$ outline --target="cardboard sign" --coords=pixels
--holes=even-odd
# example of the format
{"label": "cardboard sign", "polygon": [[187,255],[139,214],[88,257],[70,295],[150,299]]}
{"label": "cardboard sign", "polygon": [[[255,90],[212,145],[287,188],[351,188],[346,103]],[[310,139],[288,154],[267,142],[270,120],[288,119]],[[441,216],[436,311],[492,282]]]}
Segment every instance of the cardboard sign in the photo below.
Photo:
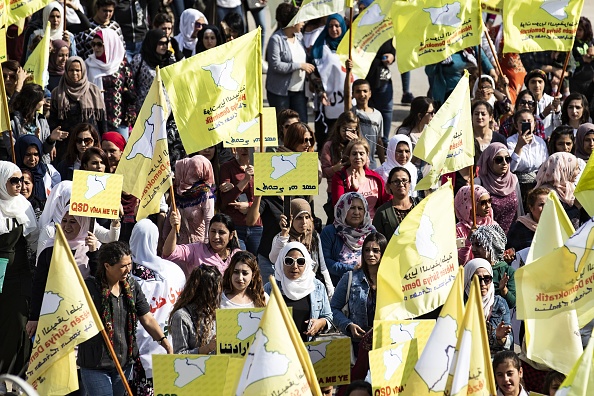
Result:
{"label": "cardboard sign", "polygon": [[241,309],[217,309],[216,314],[216,328],[217,354],[230,354],[239,357],[244,356],[247,352],[257,330],[264,312],[264,308],[245,308]]}
{"label": "cardboard sign", "polygon": [[318,195],[318,158],[317,153],[299,152],[279,152],[277,153],[254,153],[254,194],[262,196],[269,195]]}
{"label": "cardboard sign", "polygon": [[73,215],[87,217],[95,217],[111,219],[119,218],[119,211],[121,204],[121,198],[123,179],[123,175],[75,170],[73,180],[69,214]]}
{"label": "cardboard sign", "polygon": [[351,338],[345,337],[314,341],[305,343],[319,383],[321,387],[341,385],[350,383]]}
{"label": "cardboard sign", "polygon": [[[253,120],[239,124],[237,132],[232,134],[223,141],[224,147],[260,147],[260,115]],[[276,109],[273,107],[264,107],[262,112],[264,141],[264,147],[271,147],[278,146],[278,135],[276,113]]]}

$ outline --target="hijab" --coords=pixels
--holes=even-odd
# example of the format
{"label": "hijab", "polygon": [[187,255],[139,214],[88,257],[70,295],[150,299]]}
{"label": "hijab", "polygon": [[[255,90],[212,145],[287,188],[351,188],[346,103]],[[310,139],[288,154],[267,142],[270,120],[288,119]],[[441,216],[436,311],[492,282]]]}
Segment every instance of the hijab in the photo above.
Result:
{"label": "hijab", "polygon": [[[58,118],[62,120],[66,119],[70,110],[70,103],[78,101],[80,105],[83,120],[87,121],[94,117],[96,122],[105,119],[105,106],[103,97],[98,87],[88,81],[87,74],[86,65],[82,58],[77,56],[73,56],[67,59],[65,67],[65,72],[62,76],[58,85],[52,93],[52,100],[57,101],[58,114]],[[74,82],[68,75],[68,71],[74,62],[78,62],[80,64],[82,76],[78,82]]]}
{"label": "hijab", "polygon": [[50,240],[53,246],[53,239],[55,235],[55,229],[54,224],[60,224],[62,219],[65,208],[69,205],[72,191],[72,181],[67,180],[59,183],[53,187],[48,197],[43,211],[38,221],[40,232],[37,249],[37,256],[47,247],[50,242]]}
{"label": "hijab", "polygon": [[[464,274],[465,294],[468,296],[470,292],[471,283],[477,269],[482,268],[486,269],[491,276],[493,276],[493,270],[491,264],[487,260],[480,258],[476,258],[469,261],[464,267]],[[481,295],[484,315],[486,320],[490,317],[492,308],[494,304],[495,296],[494,284],[492,280],[489,286],[489,289],[486,296]]]}
{"label": "hijab", "polygon": [[130,239],[130,247],[132,254],[132,259],[135,264],[141,265],[161,275],[165,274],[167,268],[171,266],[175,266],[175,264],[167,260],[160,258],[157,254],[157,246],[159,238],[159,234],[157,226],[150,219],[141,219],[133,228]]}
{"label": "hijab", "polygon": [[96,32],[95,36],[99,37],[103,42],[104,53],[102,57],[104,59],[98,59],[93,52],[85,61],[88,69],[88,78],[90,82],[98,86],[100,90],[103,90],[103,76],[109,76],[114,74],[118,71],[126,53],[123,42],[119,37],[115,30],[109,29],[100,29]]}
{"label": "hijab", "polygon": [[576,154],[575,152],[576,157],[585,160],[583,161],[588,161],[590,154],[587,154],[584,148],[584,141],[585,137],[589,134],[594,134],[594,124],[590,123],[584,123],[578,128],[576,136]]}
{"label": "hijab", "polygon": [[292,198],[290,208],[291,215],[294,221],[299,216],[303,214],[310,214],[310,224],[306,228],[303,233],[299,233],[292,225],[289,231],[290,239],[288,240],[300,242],[310,251],[317,250],[317,244],[312,245],[312,241],[314,238],[315,231],[313,227],[313,224],[310,204],[305,199],[299,198]]}
{"label": "hijab", "polygon": [[574,182],[576,169],[580,169],[577,159],[573,154],[565,152],[558,152],[549,156],[539,169],[536,176],[536,184],[535,188],[544,187],[549,187],[556,192],[560,200],[573,207],[575,199],[574,190],[575,192],[575,186]]}
{"label": "hijab", "polygon": [[6,184],[15,172],[21,173],[20,169],[14,163],[6,161],[0,161],[0,235],[11,232],[12,228],[9,223],[9,219],[15,219],[19,225],[23,225],[23,235],[28,235],[36,229],[37,223],[33,209],[30,203],[23,195],[19,194],[15,196],[10,195],[7,190]]}
{"label": "hijab", "polygon": [[203,29],[198,32],[197,39],[196,53],[200,53],[208,50],[204,46],[203,40],[206,33],[211,31],[215,36],[217,42],[216,47],[224,43],[224,41],[220,32],[219,28],[213,25],[205,25]]}
{"label": "hijab", "polygon": [[[409,136],[401,134],[396,134],[389,140],[387,149],[386,160],[380,167],[374,170],[382,177],[387,186],[388,181],[387,179],[391,170],[396,167],[401,167],[406,168],[409,172],[411,177],[410,186],[410,191],[413,192],[417,182],[418,171],[415,165],[411,162],[413,146]],[[408,163],[400,164],[395,158],[396,150],[399,143],[407,143],[411,153]]]}
{"label": "hijab", "polygon": [[[337,234],[350,249],[354,251],[360,251],[362,248],[364,240],[368,234],[375,230],[370,217],[367,200],[359,192],[348,192],[341,196],[334,208],[335,219],[333,224],[336,229]],[[360,199],[363,203],[365,212],[362,224],[357,228],[353,228],[345,222],[347,213],[351,206],[354,199]]]}
{"label": "hijab", "polygon": [[59,66],[57,62],[58,62],[58,57],[59,51],[63,48],[70,48],[67,42],[60,39],[56,39],[58,40],[51,40],[52,50],[49,55],[48,72],[50,75],[57,76],[61,76],[64,74],[65,70],[64,66]]}
{"label": "hijab", "polygon": [[[347,27],[344,18],[339,14],[334,14],[327,17],[326,25],[324,29],[320,34],[316,40],[312,48],[311,53],[314,59],[318,59],[322,58],[323,52],[323,46],[326,45],[333,51],[336,51],[338,45],[344,36],[347,30]],[[331,20],[336,20],[339,22],[341,29],[341,33],[339,37],[333,39],[329,35],[328,31],[330,24]]]}
{"label": "hijab", "polygon": [[[283,247],[278,256],[275,265],[275,279],[280,283],[283,294],[293,301],[296,301],[308,296],[315,290],[314,278],[315,280],[315,274],[312,269],[313,261],[309,253],[303,244],[296,242],[289,242]],[[298,249],[306,260],[305,268],[301,277],[295,280],[288,279],[284,273],[284,260],[290,250]]]}
{"label": "hijab", "polygon": [[[496,88],[495,82],[491,76],[482,74],[476,81],[475,81],[472,92],[472,96],[476,99],[476,93],[479,89],[479,85],[482,79],[488,79],[491,84],[494,91]],[[492,94],[490,98],[486,101],[492,106],[495,106],[496,99],[494,94]]]}
{"label": "hijab", "polygon": [[192,188],[195,182],[200,181],[204,181],[210,185],[214,184],[214,172],[211,162],[205,157],[201,155],[197,155],[181,159],[176,162],[175,167],[175,174],[178,185],[175,191],[180,195]]}
{"label": "hijab", "polygon": [[[472,227],[473,221],[472,211],[471,188],[470,186],[462,186],[459,190],[455,197],[455,211],[458,222],[464,225],[469,231]],[[489,224],[494,224],[492,208],[489,208],[489,212],[487,217],[476,216],[476,224],[477,226]],[[474,190],[475,204],[477,208],[480,204],[480,197],[486,194],[489,194],[485,188],[479,185],[475,185]]]}
{"label": "hijab", "polygon": [[[42,146],[42,142],[35,135],[28,134],[22,135],[16,140],[15,147],[16,162],[19,167],[28,169],[31,173],[33,177],[33,195],[43,201],[47,199],[45,184],[43,179],[48,170],[48,166],[41,162],[41,156],[43,155]],[[25,167],[24,160],[27,150],[30,146],[34,146],[37,148],[39,155],[39,160],[37,165],[33,168]]]}
{"label": "hijab", "polygon": [[490,194],[500,196],[506,196],[511,194],[516,191],[517,180],[517,176],[512,173],[509,169],[505,174],[500,176],[495,174],[493,171],[493,159],[498,153],[503,152],[509,154],[508,148],[503,143],[491,143],[483,152],[480,157],[477,166],[480,168],[478,173],[482,185]]}
{"label": "hijab", "polygon": [[503,260],[507,240],[504,230],[496,223],[479,226],[475,232],[471,234],[470,239],[471,243],[475,242],[484,248],[489,257],[492,261],[495,264]]}
{"label": "hijab", "polygon": [[175,36],[175,40],[183,47],[181,49],[191,50],[193,56],[196,52],[196,47],[198,40],[197,38],[193,38],[191,37],[195,30],[195,22],[199,19],[204,19],[205,23],[209,23],[203,13],[195,9],[190,8],[183,11],[180,17],[180,26],[179,24],[180,33]]}
{"label": "hijab", "polygon": [[61,21],[58,28],[54,29],[50,28],[50,40],[62,40],[64,31],[63,27],[64,15],[64,10],[61,4],[55,1],[53,1],[43,8],[42,15],[42,28],[35,31],[34,34],[36,35],[43,36],[45,33],[45,29],[48,23],[51,12],[55,10],[59,11],[61,17]]}
{"label": "hijab", "polygon": [[159,41],[163,38],[167,38],[166,34],[163,30],[159,29],[153,29],[148,31],[143,41],[140,52],[143,60],[145,62],[153,69],[158,66],[162,68],[169,64],[168,59],[170,55],[171,55],[169,51],[164,55],[157,54],[156,49]]}
{"label": "hijab", "polygon": [[119,133],[117,132],[111,131],[104,133],[101,137],[101,141],[108,141],[112,143],[117,146],[119,150],[123,152],[125,148],[126,142],[125,138]]}

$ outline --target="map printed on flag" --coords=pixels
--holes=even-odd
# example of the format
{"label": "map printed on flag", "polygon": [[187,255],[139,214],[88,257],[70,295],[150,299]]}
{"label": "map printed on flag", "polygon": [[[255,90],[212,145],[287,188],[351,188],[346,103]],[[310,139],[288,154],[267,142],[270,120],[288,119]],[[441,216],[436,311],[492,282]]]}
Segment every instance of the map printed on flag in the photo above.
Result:
{"label": "map printed on flag", "polygon": [[376,393],[385,395],[402,393],[406,386],[406,382],[414,368],[419,356],[416,338],[396,344],[390,345],[385,347],[374,349],[369,352],[369,360],[373,391]]}
{"label": "map printed on flag", "polygon": [[375,320],[373,330],[373,349],[384,347],[392,344],[396,344],[416,338],[419,351],[419,356],[422,351],[435,325],[435,320]]}
{"label": "map printed on flag", "polygon": [[275,153],[254,153],[254,167],[255,171],[254,182],[254,191],[255,195],[313,195],[317,194],[318,188],[318,166],[317,153],[302,152],[302,153],[279,152]]}
{"label": "map printed on flag", "polygon": [[264,308],[242,308],[240,309],[217,309],[216,315],[217,327],[217,332],[216,336],[217,342],[217,353],[222,354],[230,354],[239,357],[245,356],[254,338],[264,312]]}
{"label": "map printed on flag", "polygon": [[351,342],[347,336],[342,338],[334,338],[326,340],[322,339],[317,341],[306,342],[305,345],[313,365],[318,382],[322,386],[335,386],[350,383],[350,370],[351,348]]}
{"label": "map printed on flag", "polygon": [[123,175],[111,174],[106,174],[102,172],[92,172],[80,170],[75,170],[73,175],[72,192],[70,203],[70,214],[79,216],[108,218],[112,219],[119,218],[119,211],[121,203],[121,197],[123,181]]}

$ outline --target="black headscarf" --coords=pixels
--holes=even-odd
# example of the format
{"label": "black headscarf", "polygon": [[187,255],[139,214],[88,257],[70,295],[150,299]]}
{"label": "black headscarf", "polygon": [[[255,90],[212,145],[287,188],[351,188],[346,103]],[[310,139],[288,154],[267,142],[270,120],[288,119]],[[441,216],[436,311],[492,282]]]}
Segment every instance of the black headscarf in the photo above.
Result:
{"label": "black headscarf", "polygon": [[204,47],[203,40],[205,33],[209,30],[213,32],[216,38],[217,46],[221,45],[225,42],[218,27],[214,25],[205,25],[198,33],[197,38],[196,53],[200,53],[206,51],[206,48]]}
{"label": "black headscarf", "polygon": [[[45,190],[45,185],[43,179],[44,175],[48,172],[48,167],[40,161],[43,154],[42,147],[42,142],[35,135],[29,134],[22,135],[16,140],[15,147],[16,163],[20,168],[24,168],[29,170],[33,176],[33,192],[31,194],[43,201],[47,198]],[[34,146],[38,149],[39,155],[39,160],[38,165],[32,168],[28,167],[24,164],[24,159],[27,150],[30,146]]]}
{"label": "black headscarf", "polygon": [[166,34],[163,30],[159,29],[153,29],[148,31],[143,41],[141,49],[141,54],[143,59],[150,67],[155,68],[158,66],[161,68],[169,65],[170,64],[169,60],[171,56],[171,52],[167,51],[165,55],[161,55],[157,54],[156,49],[159,41],[163,38],[167,38]]}

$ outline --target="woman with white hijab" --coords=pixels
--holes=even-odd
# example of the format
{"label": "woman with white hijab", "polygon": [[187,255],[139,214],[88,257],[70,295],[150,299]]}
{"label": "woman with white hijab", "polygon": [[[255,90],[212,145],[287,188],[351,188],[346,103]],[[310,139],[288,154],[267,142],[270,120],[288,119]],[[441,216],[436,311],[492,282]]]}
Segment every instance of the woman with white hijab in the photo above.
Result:
{"label": "woman with white hijab", "polygon": [[37,224],[34,211],[28,200],[20,193],[23,183],[23,177],[19,168],[11,162],[0,161],[0,261],[4,262],[3,271],[4,280],[0,295],[0,364],[0,372],[5,373],[19,375],[26,366],[29,358],[31,343],[25,332],[31,294],[32,274],[27,255],[27,244],[35,248],[38,233]]}
{"label": "woman with white hijab", "polygon": [[[130,239],[130,247],[132,254],[133,269],[131,273],[141,287],[143,293],[149,303],[151,312],[159,324],[161,328],[166,328],[169,316],[185,284],[186,280],[184,273],[179,266],[167,260],[162,259],[157,254],[157,248],[159,233],[157,226],[150,219],[142,219],[133,228]],[[134,378],[133,382],[138,396],[153,394],[153,372],[151,355],[164,353],[165,351],[142,326],[138,326],[136,333],[140,364],[134,368]]]}
{"label": "woman with white hijab", "polygon": [[417,192],[415,188],[418,178],[418,171],[415,165],[411,162],[413,146],[409,136],[401,134],[395,134],[388,142],[386,161],[379,167],[374,170],[381,176],[386,184],[388,176],[391,170],[396,167],[402,167],[408,170],[411,176],[410,183],[410,197],[417,197]]}
{"label": "woman with white hijab", "polygon": [[[289,242],[281,249],[275,264],[275,279],[278,286],[288,307],[292,307],[293,316],[296,326],[304,341],[309,341],[317,334],[329,328],[332,318],[332,314],[326,290],[323,284],[316,278],[312,268],[313,260],[304,245],[298,242]],[[272,285],[267,282],[264,288],[265,292],[271,295]]]}
{"label": "woman with white hijab", "polygon": [[485,318],[488,337],[491,354],[504,350],[509,350],[513,344],[513,335],[511,331],[511,317],[509,308],[504,298],[495,294],[493,279],[493,270],[491,265],[486,259],[479,258],[468,261],[464,267],[465,285],[465,295],[468,299],[472,280],[475,275],[478,277],[481,291],[483,310]]}
{"label": "woman with white hijab", "polygon": [[43,37],[45,34],[45,30],[48,22],[50,22],[50,40],[63,40],[68,42],[70,50],[70,56],[77,56],[76,46],[74,34],[66,30],[67,36],[64,35],[64,8],[59,2],[53,1],[43,8],[42,15],[42,27],[34,31],[31,35],[26,48],[26,60],[30,56],[35,46],[38,41],[38,37]]}
{"label": "woman with white hijab", "polygon": [[197,37],[198,33],[208,22],[204,14],[198,10],[189,8],[183,11],[180,18],[180,33],[174,37],[179,45],[181,50],[186,58],[193,56],[196,52]]}

